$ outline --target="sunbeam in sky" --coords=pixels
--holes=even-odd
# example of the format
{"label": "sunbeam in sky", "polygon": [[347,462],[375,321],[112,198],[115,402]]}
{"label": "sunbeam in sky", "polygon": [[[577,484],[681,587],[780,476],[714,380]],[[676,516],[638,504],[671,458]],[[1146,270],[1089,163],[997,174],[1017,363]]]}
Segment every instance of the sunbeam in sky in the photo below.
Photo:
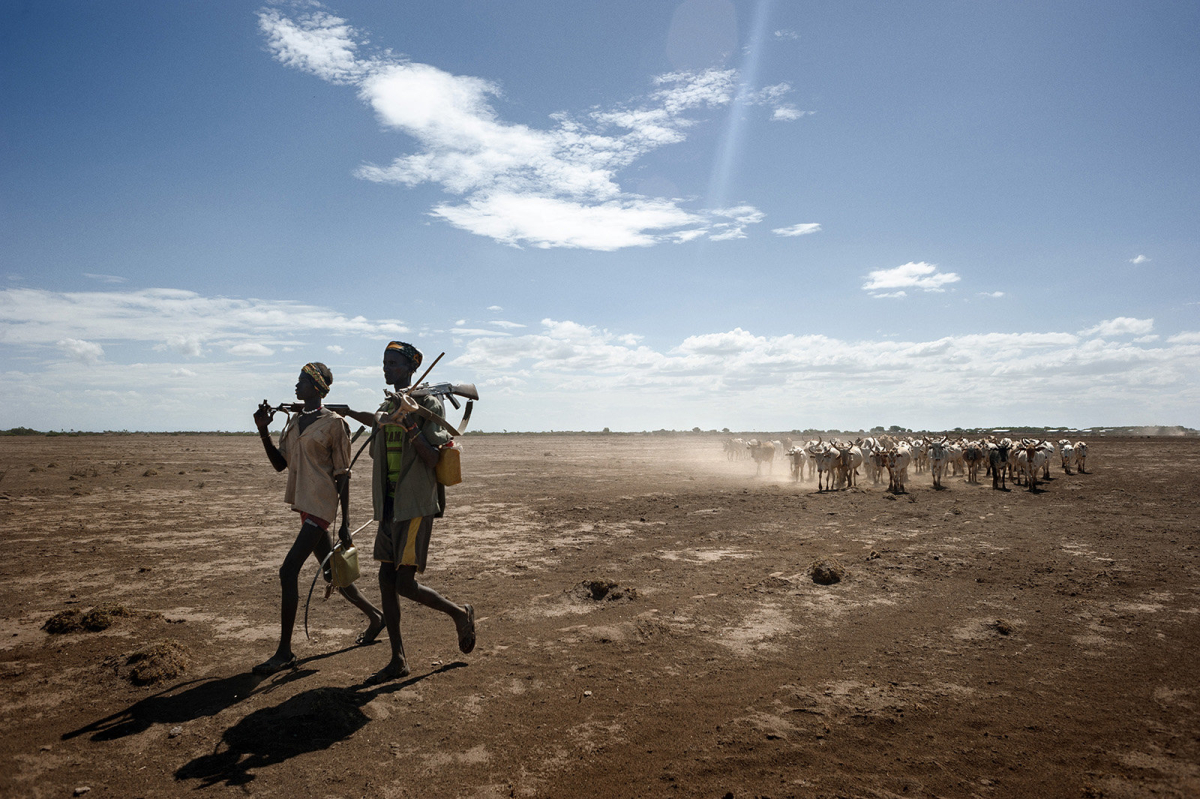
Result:
{"label": "sunbeam in sky", "polygon": [[734,99],[730,106],[723,134],[720,139],[714,159],[707,195],[707,201],[710,208],[722,208],[730,202],[728,195],[730,179],[744,144],[748,108],[756,98],[756,87],[763,47],[767,37],[771,0],[756,0],[748,40],[742,51],[744,56],[739,71],[739,82]]}

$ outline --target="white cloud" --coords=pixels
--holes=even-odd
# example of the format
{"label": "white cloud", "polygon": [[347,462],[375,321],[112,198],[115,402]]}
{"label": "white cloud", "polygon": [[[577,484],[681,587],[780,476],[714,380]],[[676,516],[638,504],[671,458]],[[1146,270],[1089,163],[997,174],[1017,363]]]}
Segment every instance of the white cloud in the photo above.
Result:
{"label": "white cloud", "polygon": [[814,112],[804,111],[800,110],[789,104],[780,104],[774,108],[771,118],[772,121],[794,121]]}
{"label": "white cloud", "polygon": [[1005,296],[1005,292],[1001,291],[995,291],[991,292],[979,292],[979,295],[985,297],[998,299]]}
{"label": "white cloud", "polygon": [[343,20],[321,11],[303,15],[298,21],[289,20],[274,9],[265,9],[259,13],[259,25],[275,58],[283,64],[310,72],[332,83],[349,83],[361,78],[366,70],[367,65],[357,60],[355,53],[357,46],[354,40],[356,32]]}
{"label": "white cloud", "polygon": [[822,231],[822,226],[818,223],[799,223],[793,226],[773,229],[772,232],[778,235],[788,237],[793,237],[806,235]]}
{"label": "white cloud", "polygon": [[72,359],[85,364],[94,364],[104,360],[105,354],[102,346],[93,342],[71,338],[67,338],[58,341],[57,346],[69,355]]}
{"label": "white cloud", "polygon": [[526,328],[526,325],[509,321],[497,320],[489,321],[488,324],[507,329]]}
{"label": "white cloud", "polygon": [[907,296],[907,292],[903,290],[900,290],[893,292],[875,293],[871,295],[876,298],[903,298]]}
{"label": "white cloud", "polygon": [[326,350],[332,353],[340,355],[345,353],[345,349],[339,345],[327,345]]}
{"label": "white cloud", "polygon": [[[960,280],[959,276],[954,272],[942,273],[937,271],[937,266],[923,262],[910,262],[892,269],[871,271],[867,276],[867,282],[862,286],[863,290],[870,292],[884,292],[888,290],[911,288],[932,292],[941,292],[945,290],[943,286]],[[881,295],[884,296],[903,296],[902,292]]]}
{"label": "white cloud", "polygon": [[231,355],[244,356],[269,356],[274,354],[274,350],[260,343],[254,342],[245,342],[229,346],[228,351]]}
{"label": "white cloud", "polygon": [[[906,425],[938,428],[1019,421],[1038,424],[1200,423],[1200,331],[1185,331],[1158,341],[1146,332],[1121,341],[1065,332],[988,333],[910,340],[880,336],[842,339],[826,335],[759,335],[746,328],[703,332],[652,345],[636,333],[590,326],[567,320],[548,319],[515,335],[488,329],[455,331],[462,339],[438,369],[445,379],[488,387],[475,418],[481,428],[650,429],[685,426],[787,429],[799,426],[862,427],[903,418]],[[249,414],[261,398],[288,399],[298,364],[260,354],[281,347],[278,330],[250,332],[262,340],[209,338],[209,358],[183,363],[138,361],[131,339],[105,339],[123,344],[106,353],[97,341],[72,334],[55,340],[5,344],[2,350],[21,367],[0,366],[0,397],[9,424],[45,429],[250,429]],[[330,400],[369,404],[383,385],[373,357],[345,365]],[[83,370],[67,358],[34,357],[48,345],[90,364]],[[992,396],[986,407],[961,402],[964,396]],[[129,330],[144,331],[155,326],[128,318]],[[1121,329],[1144,328],[1153,320],[1135,320]],[[1068,411],[1057,398],[1065,393],[1073,398]],[[253,301],[266,307],[291,308],[290,304]],[[1116,319],[1092,327],[1116,329]],[[144,350],[155,341],[142,339]]]}
{"label": "white cloud", "polygon": [[1149,334],[1153,328],[1154,319],[1139,319],[1128,317],[1118,317],[1111,320],[1105,320],[1090,328],[1080,331],[1080,335],[1089,336],[1109,337],[1130,335],[1141,336]]}
{"label": "white cloud", "polygon": [[494,312],[499,312],[503,311],[503,307],[496,305],[491,305],[493,306],[488,306],[486,310]]}
{"label": "white cloud", "polygon": [[1145,263],[1150,261],[1151,259],[1144,255],[1140,254],[1134,258],[1129,260],[1129,262],[1135,265]]}
{"label": "white cloud", "polygon": [[101,282],[113,284],[117,284],[127,282],[128,279],[125,277],[105,274],[83,273],[84,277]]}
{"label": "white cloud", "polygon": [[796,31],[789,29],[781,29],[774,31],[774,38],[782,40],[799,40],[799,35]]}
{"label": "white cloud", "polygon": [[84,340],[148,342],[160,350],[170,350],[191,356],[202,356],[205,343],[225,342],[229,345],[270,337],[290,336],[301,330],[312,333],[386,337],[409,332],[408,327],[398,320],[368,320],[360,316],[349,317],[326,308],[288,301],[248,300],[202,296],[194,292],[170,289],[146,289],[137,291],[75,292],[62,293],[35,289],[0,289],[0,342],[7,345],[57,342],[65,337]]}
{"label": "white cloud", "polygon": [[1191,331],[1189,332],[1184,332],[1171,336],[1166,340],[1170,344],[1196,345],[1200,343],[1200,332]]}
{"label": "white cloud", "polygon": [[[336,83],[352,83],[383,126],[409,135],[416,143],[416,152],[396,158],[388,165],[361,165],[356,174],[365,180],[411,186],[432,182],[459,199],[438,203],[430,213],[458,228],[514,246],[581,248],[605,251],[688,240],[697,236],[681,235],[681,228],[722,234],[718,212],[685,210],[680,199],[647,197],[622,190],[616,173],[654,149],[683,141],[696,111],[721,107],[734,101],[737,72],[719,69],[664,74],[654,80],[655,89],[643,100],[613,109],[595,109],[578,118],[566,113],[555,114],[546,128],[502,121],[492,104],[502,93],[496,84],[475,76],[460,75],[384,53],[369,57],[359,56],[361,36],[346,21],[321,11],[290,19],[273,10],[263,10],[258,17],[269,48],[279,62]],[[772,106],[785,118],[791,113],[779,104],[792,87],[782,83],[743,93],[750,103]]]}

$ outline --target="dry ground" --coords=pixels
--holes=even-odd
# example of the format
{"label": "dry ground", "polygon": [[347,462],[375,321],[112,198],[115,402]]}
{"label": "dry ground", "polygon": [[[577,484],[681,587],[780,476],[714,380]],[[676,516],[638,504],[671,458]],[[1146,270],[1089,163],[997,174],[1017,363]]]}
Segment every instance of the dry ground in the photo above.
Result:
{"label": "dry ground", "polygon": [[[1042,492],[996,492],[952,477],[935,493],[928,474],[910,477],[909,493],[894,498],[875,486],[818,494],[814,483],[792,483],[779,463],[773,477],[753,478],[753,465],[724,461],[720,439],[701,436],[499,436],[465,439],[467,482],[450,490],[451,508],[436,528],[426,583],[478,609],[479,646],[461,657],[450,620],[406,602],[403,623],[413,676],[377,688],[360,684],[386,661],[386,645],[352,647],[363,618],[343,600],[313,598],[309,641],[297,630],[298,669],[261,680],[247,670],[274,650],[279,602],[276,571],[299,525],[281,501],[283,487],[254,438],[210,435],[0,438],[0,507],[9,552],[0,569],[0,796],[87,796],[540,797],[1055,797],[1200,796],[1200,439],[1098,439],[1091,442],[1090,474],[1066,476],[1057,465]],[[144,688],[131,684],[128,655],[160,640],[185,646],[190,665],[180,676]],[[53,614],[106,603],[133,610],[104,630],[48,634],[41,627]],[[845,580],[828,586],[812,582],[810,564],[833,558],[846,569]],[[355,527],[370,511],[361,468],[351,509]],[[587,580],[616,584],[603,599],[579,588]],[[378,601],[370,562],[360,585]]]}

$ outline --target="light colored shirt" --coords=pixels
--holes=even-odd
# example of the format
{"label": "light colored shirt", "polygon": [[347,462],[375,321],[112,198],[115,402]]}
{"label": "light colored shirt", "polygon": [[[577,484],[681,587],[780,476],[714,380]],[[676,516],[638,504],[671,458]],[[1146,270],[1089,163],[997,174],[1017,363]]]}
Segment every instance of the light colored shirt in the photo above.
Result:
{"label": "light colored shirt", "polygon": [[289,421],[281,435],[278,448],[288,464],[288,481],[284,499],[295,511],[307,513],[332,523],[340,505],[334,477],[349,473],[350,454],[351,450],[348,425],[341,416],[323,407],[317,417],[301,432],[299,425],[300,414],[296,414]]}

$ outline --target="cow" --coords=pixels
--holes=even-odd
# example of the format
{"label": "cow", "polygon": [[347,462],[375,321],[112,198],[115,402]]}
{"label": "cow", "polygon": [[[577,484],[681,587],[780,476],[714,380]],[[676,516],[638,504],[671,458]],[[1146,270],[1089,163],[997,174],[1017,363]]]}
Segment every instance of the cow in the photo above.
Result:
{"label": "cow", "polygon": [[793,446],[785,453],[790,463],[790,470],[793,481],[797,481],[802,480],[805,464],[808,459],[807,453],[802,448]]}
{"label": "cow", "polygon": [[1068,439],[1064,439],[1059,442],[1059,453],[1061,458],[1062,468],[1067,475],[1072,475],[1072,467],[1075,462],[1075,451],[1074,446]]}
{"label": "cow", "polygon": [[884,466],[882,454],[884,450],[874,438],[859,439],[857,443],[863,457],[863,461],[866,472],[871,478],[874,485],[878,485]]}
{"label": "cow", "polygon": [[979,467],[986,459],[986,451],[980,442],[969,442],[964,442],[962,450],[962,459],[966,467],[968,482],[973,483],[978,483],[978,473]]}
{"label": "cow", "polygon": [[818,492],[832,489],[834,460],[837,456],[835,451],[829,445],[823,444],[819,438],[816,443],[810,442],[805,448],[808,455],[812,458],[816,469],[818,480]]}
{"label": "cow", "polygon": [[1007,490],[1006,479],[1011,443],[1009,439],[1005,438],[1001,441],[990,446],[989,451],[989,466],[992,477],[992,490]]}
{"label": "cow", "polygon": [[1043,461],[1043,479],[1048,480],[1052,479],[1050,475],[1050,466],[1055,450],[1053,444],[1046,440],[1042,440],[1038,445],[1039,449],[1046,455]]}
{"label": "cow", "polygon": [[1017,474],[1023,476],[1030,492],[1037,491],[1038,472],[1043,469],[1048,458],[1047,454],[1037,441],[1032,439],[1023,439],[1021,445],[1014,449],[1017,468]]}
{"label": "cow", "polygon": [[1082,441],[1077,441],[1074,446],[1075,456],[1075,462],[1077,469],[1080,474],[1086,474],[1086,460],[1088,452],[1086,443]]}
{"label": "cow", "polygon": [[903,442],[886,451],[885,465],[889,474],[889,490],[893,493],[906,493],[904,483],[907,478],[907,470],[912,460],[912,452],[908,445]]}
{"label": "cow", "polygon": [[746,447],[745,441],[740,438],[730,438],[724,444],[724,451],[728,460],[732,461],[741,459],[745,457]]}
{"label": "cow", "polygon": [[944,438],[940,441],[932,442],[926,441],[928,458],[934,489],[943,489],[942,478],[950,456],[946,439]]}
{"label": "cow", "polygon": [[833,444],[836,454],[833,466],[837,477],[837,487],[852,487],[856,485],[857,468],[862,465],[863,459],[861,451],[856,447],[847,443],[835,441]]}
{"label": "cow", "polygon": [[756,465],[756,477],[760,476],[761,472],[761,467],[764,462],[769,466],[769,473],[773,473],[773,462],[775,454],[775,445],[769,441],[760,442],[755,439],[751,439],[747,444],[747,448]]}

